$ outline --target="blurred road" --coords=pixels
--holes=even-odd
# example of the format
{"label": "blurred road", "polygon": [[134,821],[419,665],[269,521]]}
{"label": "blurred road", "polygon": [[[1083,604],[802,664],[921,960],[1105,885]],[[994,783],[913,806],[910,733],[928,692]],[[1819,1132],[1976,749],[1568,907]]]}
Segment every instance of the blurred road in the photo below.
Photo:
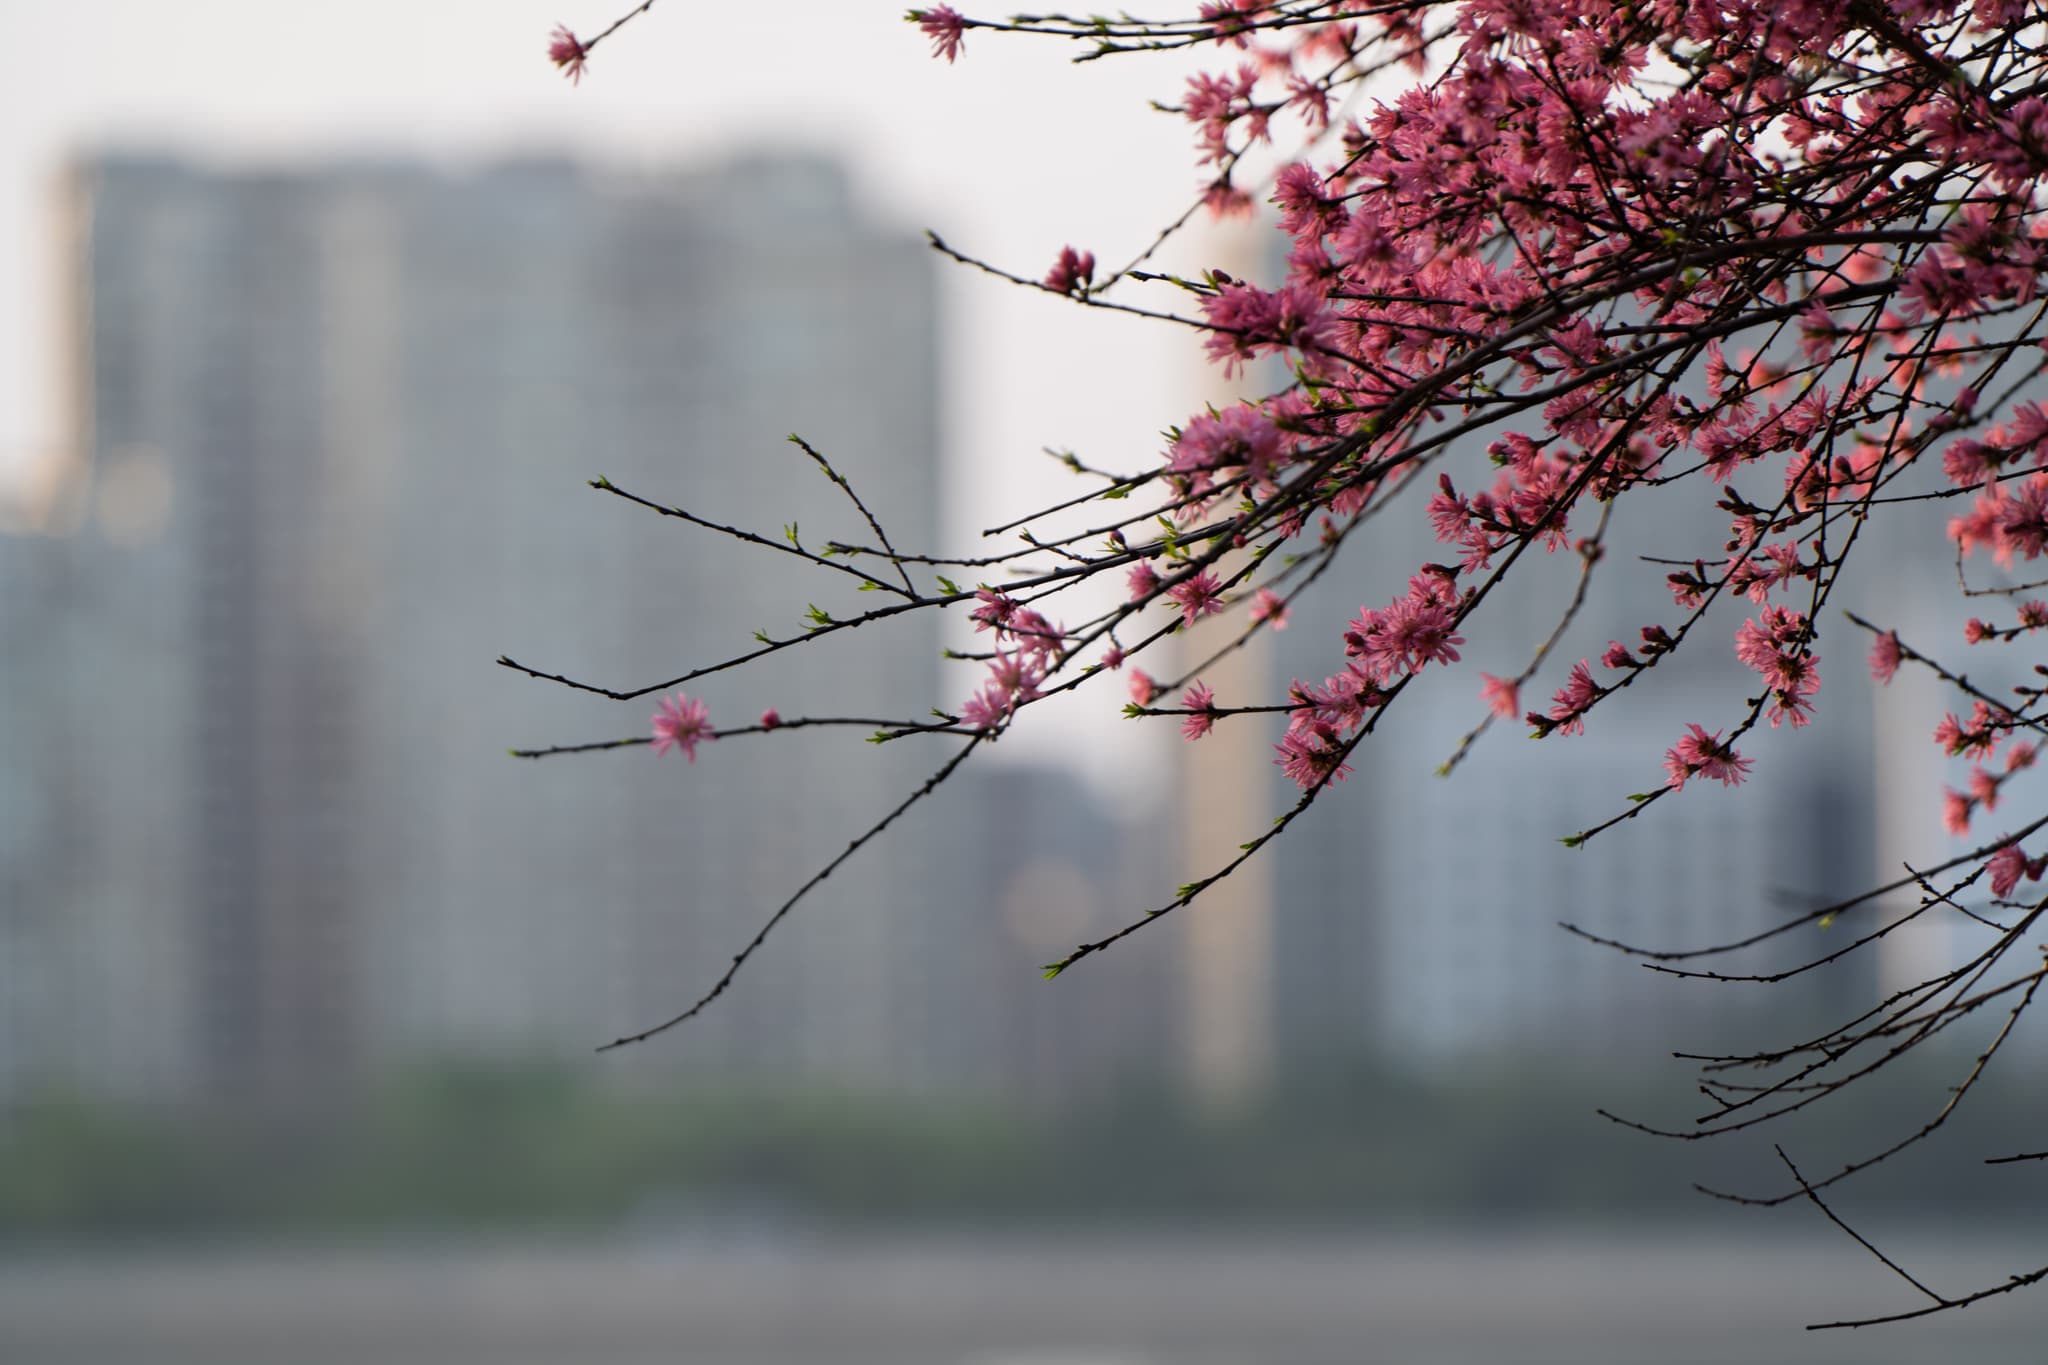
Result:
{"label": "blurred road", "polygon": [[[2048,1295],[2021,1293],[1927,1322],[1853,1332],[1804,1332],[1805,1322],[1913,1307],[1914,1292],[1845,1240],[1513,1232],[1321,1238],[1135,1234],[822,1236],[720,1235],[606,1244],[268,1252],[248,1249],[0,1261],[0,1360],[12,1365],[384,1361],[396,1365],[654,1365],[1335,1365],[1449,1365],[1466,1362],[1861,1365],[1948,1360],[1998,1365],[2042,1360]],[[1996,1283],[2048,1259],[2048,1246],[1959,1234],[1897,1242],[1886,1249],[1945,1293]]]}

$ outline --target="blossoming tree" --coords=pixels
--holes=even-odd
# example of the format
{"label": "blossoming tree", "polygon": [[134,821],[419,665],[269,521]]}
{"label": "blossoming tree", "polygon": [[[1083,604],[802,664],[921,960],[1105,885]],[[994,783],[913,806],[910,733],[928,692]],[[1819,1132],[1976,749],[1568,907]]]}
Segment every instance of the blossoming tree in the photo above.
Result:
{"label": "blossoming tree", "polygon": [[[1808,1199],[1935,1132],[1997,1058],[2048,973],[2040,949],[2048,812],[2015,812],[2001,793],[2038,755],[2048,685],[1993,691],[1940,659],[1950,648],[2025,650],[2048,619],[2023,566],[2048,552],[2048,411],[2032,395],[2047,365],[2048,18],[2033,0],[1210,0],[1187,17],[967,16],[944,4],[908,15],[947,62],[997,33],[1065,40],[1088,59],[1186,48],[1217,54],[1174,109],[1195,129],[1198,209],[1233,216],[1269,200],[1291,245],[1284,279],[1180,278],[1149,268],[1158,246],[1116,270],[1072,246],[1026,287],[1189,325],[1228,375],[1272,356],[1286,368],[1275,393],[1190,416],[1150,467],[1122,476],[1081,469],[1090,490],[1051,512],[1092,511],[1084,530],[1035,533],[1029,516],[1018,551],[957,559],[899,549],[850,487],[872,539],[790,551],[879,595],[881,606],[640,689],[615,690],[502,661],[532,676],[630,701],[897,614],[968,604],[985,644],[951,711],[881,726],[877,740],[948,737],[934,774],[778,909],[703,997],[636,1043],[703,1010],[816,883],[1049,697],[1123,689],[1131,715],[1166,718],[1194,742],[1226,723],[1275,726],[1275,759],[1301,792],[1272,828],[1125,927],[1048,964],[1055,975],[1203,896],[1348,775],[1361,746],[1476,633],[1498,630],[1488,602],[1527,556],[1574,554],[1581,572],[1664,574],[1673,614],[1541,684],[1556,632],[1510,677],[1483,675],[1474,710],[1565,745],[1614,694],[1731,643],[1701,624],[1718,601],[1747,604],[1731,647],[1756,684],[1644,757],[1654,781],[1566,843],[1580,845],[1703,782],[1741,785],[1755,768],[1740,746],[1758,726],[1803,728],[1820,702],[1819,624],[1871,522],[1906,504],[1947,502],[1962,592],[1989,601],[1953,641],[1902,638],[1889,623],[1852,617],[1876,680],[1923,669],[1956,697],[1928,741],[1967,769],[1946,797],[1947,827],[1969,850],[1731,944],[1685,953],[1613,944],[1681,974],[1736,981],[1796,977],[1929,915],[1963,918],[1976,934],[1945,968],[1828,1030],[1764,1052],[1707,1059],[1701,1085],[1715,1107],[1686,1137],[1745,1130],[1818,1103],[1979,1012],[2004,1022],[1927,1125],[1810,1181],[1785,1159],[1789,1185],[1759,1203]],[[1426,517],[1442,552],[1374,595],[1328,646],[1329,672],[1266,698],[1219,698],[1193,669],[1156,663],[1161,642],[1210,615],[1235,623],[1223,649],[1284,623],[1290,604],[1376,516]],[[1647,568],[1602,558],[1609,517],[1669,488],[1692,489],[1730,524],[1725,557]],[[535,756],[651,742],[657,752],[781,728],[856,722],[765,713],[757,724],[714,727],[701,702],[664,697],[650,736],[521,752]],[[1794,970],[1748,976],[1710,961],[1856,911],[1858,929]],[[1893,1316],[1919,1317],[2048,1278],[2048,1266],[1970,1295],[1939,1295],[1887,1260],[1927,1301]],[[571,78],[645,2],[590,41],[558,29],[549,53]],[[1119,588],[1106,609],[1076,590],[1106,578]]]}

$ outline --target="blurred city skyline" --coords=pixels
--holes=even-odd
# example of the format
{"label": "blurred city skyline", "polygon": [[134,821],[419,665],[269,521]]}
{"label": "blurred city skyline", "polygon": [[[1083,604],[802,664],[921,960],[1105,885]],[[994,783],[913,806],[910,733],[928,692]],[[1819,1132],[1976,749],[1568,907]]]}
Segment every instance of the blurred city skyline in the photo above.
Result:
{"label": "blurred city skyline", "polygon": [[[745,651],[755,630],[790,631],[805,600],[848,612],[814,573],[577,488],[587,474],[742,525],[828,527],[851,512],[779,437],[810,430],[907,547],[939,535],[945,331],[936,292],[943,265],[902,226],[877,220],[832,158],[780,153],[661,174],[532,155],[460,170],[404,159],[330,158],[239,168],[142,152],[82,160],[68,189],[82,445],[43,510],[46,533],[4,539],[13,716],[14,1026],[19,1074],[97,1076],[113,1095],[262,1090],[416,1057],[547,1057],[652,1022],[689,1000],[807,867],[925,775],[913,742],[843,755],[810,734],[738,764],[721,744],[698,772],[604,754],[503,774],[502,745],[609,738],[642,718],[483,665],[495,651],[618,686]],[[1278,855],[1256,861],[1153,940],[1059,990],[1094,1001],[1130,982],[1099,1043],[1050,1045],[1074,1070],[1051,1094],[1133,1067],[1233,1106],[1313,1067],[1399,1057],[1422,1071],[1515,1043],[1564,1057],[1607,1054],[1710,1025],[1725,1002],[1690,998],[1557,931],[1559,918],[1645,945],[1737,937],[1874,878],[1889,792],[1872,779],[1886,732],[1861,685],[1842,687],[1786,773],[1741,795],[1710,791],[1590,856],[1556,848],[1559,822],[1592,823],[1653,771],[1658,748],[1741,674],[1716,654],[1568,748],[1497,735],[1447,796],[1459,815],[1395,797],[1428,772],[1477,707],[1461,677],[1519,666],[1502,639],[1428,689]],[[1153,823],[1141,801],[1091,804],[1068,776],[979,764],[782,935],[734,996],[662,1052],[689,1070],[941,1086],[1006,1075],[1053,1019],[1047,999],[1000,1023],[1031,962],[1129,919],[1258,828],[1293,797],[1258,724],[1236,724],[1198,745],[1171,741],[1145,779],[1176,794],[1171,821]],[[757,706],[915,718],[971,689],[970,668],[939,669],[942,619],[922,613],[851,638],[826,671],[804,658],[704,682],[725,726]],[[1365,580],[1392,581],[1434,549],[1421,526],[1385,530],[1300,604],[1294,633],[1263,637],[1207,674],[1228,698],[1265,696],[1320,673]],[[1612,544],[1622,556],[1719,535],[1714,512],[1673,493],[1636,503]],[[1661,582],[1639,573],[1595,595],[1563,647],[1568,659],[1666,609]],[[1530,566],[1502,591],[1531,620],[1561,602],[1563,560]],[[1837,1004],[1868,994],[1905,935],[1833,975]],[[1892,592],[1929,562],[1907,551],[1860,588]],[[157,714],[124,711],[112,682],[158,697]],[[141,760],[119,785],[84,777]],[[562,915],[601,884],[591,915]]]}
{"label": "blurred city skyline", "polygon": [[[1593,1113],[1685,1124],[1700,1103],[1669,1051],[1838,1022],[1955,947],[1934,917],[1821,975],[1767,990],[1670,981],[1556,928],[1558,918],[1655,947],[1689,947],[1774,923],[1927,850],[1945,769],[1924,735],[1942,692],[1922,676],[1872,695],[1848,629],[1827,623],[1828,692],[1810,732],[1751,734],[1752,785],[1697,789],[1581,853],[1556,840],[1661,780],[1658,757],[1683,721],[1724,725],[1748,681],[1705,630],[1690,673],[1615,699],[1591,734],[1541,745],[1499,726],[1448,784],[1429,775],[1481,712],[1475,670],[1516,671],[1568,592],[1573,556],[1522,566],[1497,605],[1518,625],[1430,676],[1301,827],[1197,904],[1049,984],[1037,966],[1168,901],[1294,801],[1261,716],[1193,743],[1123,718],[1111,676],[1009,736],[822,887],[705,1016],[638,1049],[588,1051],[693,1001],[785,896],[945,755],[824,730],[729,738],[687,761],[638,749],[516,763],[504,748],[644,735],[654,697],[619,707],[493,666],[499,654],[610,686],[641,686],[866,598],[582,486],[590,475],[754,529],[857,530],[858,518],[781,435],[811,437],[909,546],[972,547],[979,528],[1073,491],[1042,446],[1118,470],[1151,466],[1167,426],[1224,394],[1195,334],[1082,309],[941,261],[921,231],[1032,278],[1068,243],[1127,261],[1194,195],[1188,128],[1145,107],[1217,53],[1070,66],[1060,45],[971,32],[961,64],[937,63],[898,3],[660,4],[600,50],[577,88],[544,59],[553,25],[597,32],[631,0],[361,0],[344,8],[243,0],[0,0],[15,35],[0,101],[0,630],[0,1355],[84,1360],[767,1360],[943,1365],[1322,1365],[1335,1360],[1884,1360],[1936,1343],[1985,1361],[2032,1360],[2039,1303],[2018,1295],[1912,1337],[1797,1333],[1797,1323],[1907,1296],[1816,1211],[1767,1222],[1690,1189],[1781,1187],[1775,1139],[1817,1170],[1910,1133],[1948,1098],[1982,1017],[1893,1073],[1748,1142],[1660,1143]],[[2025,1263],[2028,1205],[1982,1158],[2043,1131],[2034,1026],[1941,1135],[1853,1188],[1944,1285],[1991,1282]],[[760,713],[958,706],[979,669],[938,657],[970,638],[956,608],[691,684],[726,726]],[[1437,553],[1420,520],[1360,540],[1293,620],[1204,671],[1222,703],[1272,700],[1341,664],[1340,624]],[[1837,601],[1880,601],[1912,632],[1952,629],[1941,543],[1883,529]],[[1524,702],[1573,661],[1669,610],[1659,571],[1597,591]],[[1609,555],[1711,553],[1726,525],[1707,499],[1636,499]],[[1274,275],[1281,238],[1196,226],[1161,264]],[[1170,643],[1189,666],[1218,621]]]}
{"label": "blurred city skyline", "polygon": [[[556,1058],[659,1020],[693,997],[811,865],[916,786],[955,741],[914,740],[880,750],[829,732],[731,740],[686,766],[639,750],[512,765],[504,747],[643,734],[652,699],[622,707],[489,666],[495,651],[625,684],[752,649],[755,630],[796,636],[806,600],[846,617],[863,605],[834,577],[578,487],[593,461],[624,490],[724,520],[860,536],[855,509],[779,433],[822,429],[819,445],[904,545],[929,544],[939,516],[937,261],[913,235],[864,216],[844,170],[822,157],[757,157],[667,176],[621,175],[536,157],[460,174],[397,160],[235,171],[133,154],[83,162],[68,199],[80,226],[73,295],[87,439],[45,511],[46,533],[0,537],[7,727],[0,768],[10,948],[0,972],[0,1090],[55,1082],[117,1100],[308,1103],[426,1058]],[[1132,895],[1133,824],[1090,809],[1075,778],[974,770],[828,887],[722,1007],[685,1034],[609,1063],[613,1075],[806,1078],[908,1090],[1003,1077],[1057,1018],[1045,1005],[1003,1026],[1003,999],[1036,983],[1008,957],[1037,958]],[[943,699],[938,614],[920,613],[807,651],[773,676],[693,684],[731,729],[768,701],[787,715],[925,715]],[[1151,1034],[1132,1012],[1067,1067],[1080,1087]],[[109,688],[149,695],[148,711],[124,711]]]}
{"label": "blurred city skyline", "polygon": [[[1036,277],[1067,241],[1096,250],[1105,261],[1134,257],[1197,193],[1187,125],[1146,108],[1150,99],[1172,99],[1199,58],[1134,59],[1073,67],[1060,43],[976,38],[958,65],[937,61],[900,6],[863,0],[800,0],[776,7],[772,23],[749,8],[662,3],[603,46],[576,87],[545,60],[547,33],[560,22],[589,35],[628,8],[605,0],[453,0],[428,6],[381,0],[336,9],[275,6],[262,0],[103,0],[51,8],[5,0],[0,15],[37,39],[16,52],[0,102],[0,289],[13,303],[0,317],[0,493],[58,454],[69,437],[64,357],[51,340],[64,326],[59,202],[65,177],[79,159],[112,150],[155,152],[225,168],[287,167],[314,159],[425,158],[453,171],[523,156],[562,155],[642,174],[701,167],[746,150],[827,155],[845,163],[864,211],[911,235],[933,228],[955,246]],[[1101,466],[1139,468],[1157,456],[1162,428],[1183,419],[1209,391],[1197,341],[1177,330],[1089,311],[952,266],[937,273],[949,344],[940,360],[943,521],[950,542],[1073,490],[1042,447],[1073,449]],[[998,761],[1028,758],[1079,766],[1102,789],[1129,800],[1149,742],[1107,707],[1076,706],[1014,738]],[[1232,251],[1204,231],[1165,257],[1177,268],[1200,269]]]}

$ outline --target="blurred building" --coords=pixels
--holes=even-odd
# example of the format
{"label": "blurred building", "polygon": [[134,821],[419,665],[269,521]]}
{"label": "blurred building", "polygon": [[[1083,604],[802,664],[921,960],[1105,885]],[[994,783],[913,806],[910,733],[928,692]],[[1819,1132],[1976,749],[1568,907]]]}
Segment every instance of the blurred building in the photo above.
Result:
{"label": "blurred building", "polygon": [[[500,669],[498,655],[615,690],[634,690],[804,632],[808,604],[845,619],[881,601],[846,578],[586,488],[591,477],[722,525],[790,529],[807,546],[875,538],[857,508],[783,436],[800,431],[847,477],[899,545],[927,547],[938,538],[937,309],[931,255],[916,238],[868,219],[832,163],[774,156],[688,173],[626,177],[543,160],[457,174],[404,163],[229,171],[152,158],[101,157],[76,175],[79,448],[61,480],[78,515],[0,542],[0,668],[8,682],[0,744],[0,1087],[41,1079],[121,1095],[317,1098],[384,1064],[420,1057],[566,1056],[662,1020],[697,998],[784,897],[946,759],[954,739],[867,745],[868,727],[726,739],[685,761],[634,749],[519,764],[505,749],[646,735],[655,695],[622,704]],[[918,1085],[988,1081],[1014,1047],[955,1028],[1006,929],[983,876],[932,876],[942,837],[1035,848],[1046,840],[1014,821],[961,834],[958,811],[863,852],[802,907],[718,1008],[659,1043],[604,1059],[615,1072]],[[919,613],[798,646],[765,668],[690,683],[722,727],[749,724],[761,709],[918,721],[938,702],[939,621]],[[1062,822],[1064,802],[1041,792],[1018,818]],[[1082,880],[1116,879],[1103,854]]]}
{"label": "blurred building", "polygon": [[[1513,1051],[1647,1065],[1669,1048],[1710,1045],[1730,1026],[1791,1010],[1820,1015],[1869,992],[1876,956],[1863,953],[1793,989],[1680,982],[1561,930],[1561,923],[1650,950],[1690,949],[1737,940],[1872,884],[1877,874],[1873,714],[1858,641],[1847,626],[1822,623],[1823,690],[1815,723],[1804,730],[1757,728],[1741,741],[1756,773],[1739,791],[1700,781],[1575,849],[1560,841],[1632,809],[1631,796],[1664,786],[1663,754],[1693,721],[1725,733],[1758,689],[1731,649],[1746,602],[1723,603],[1696,630],[1679,661],[1602,703],[1580,735],[1533,740],[1520,720],[1495,722],[1448,777],[1438,773],[1466,733],[1486,719],[1477,672],[1513,677],[1561,617],[1580,569],[1576,554],[1528,558],[1497,589],[1458,666],[1427,669],[1399,700],[1397,712],[1354,754],[1355,775],[1326,794],[1277,849],[1273,958],[1276,1065],[1303,1069],[1360,1053],[1423,1069]],[[1543,710],[1573,663],[1598,657],[1611,639],[1635,644],[1642,626],[1679,624],[1661,569],[1640,556],[1712,556],[1726,533],[1724,518],[1686,487],[1620,505],[1583,613],[1521,698],[1523,710]],[[1384,606],[1419,564],[1442,555],[1418,516],[1381,518],[1374,537],[1347,555],[1348,571],[1304,599],[1275,652],[1273,691],[1296,676],[1316,683],[1342,668],[1342,624],[1364,606]],[[1814,928],[1714,966],[1721,971],[1771,971],[1839,946],[1847,925],[1826,939]],[[1299,794],[1282,778],[1271,787],[1276,810]]]}
{"label": "blurred building", "polygon": [[926,1016],[905,1032],[923,1041],[918,1068],[1043,1106],[1098,1098],[1113,1088],[1171,1089],[1177,1080],[1160,1067],[1179,1045],[1184,1020],[1177,1003],[1170,945],[1135,940],[1047,983],[1041,966],[1130,922],[1170,884],[1163,833],[1149,820],[1118,814],[1065,769],[991,763],[964,770],[941,806],[908,832],[908,844],[927,859],[912,955],[925,983],[904,998]]}

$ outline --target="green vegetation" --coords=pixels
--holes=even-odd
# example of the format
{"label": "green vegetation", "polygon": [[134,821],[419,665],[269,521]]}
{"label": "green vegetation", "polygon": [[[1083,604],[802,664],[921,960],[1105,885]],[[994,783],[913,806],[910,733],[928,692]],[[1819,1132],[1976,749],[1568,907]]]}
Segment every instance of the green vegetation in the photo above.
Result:
{"label": "green vegetation", "polygon": [[[1677,1126],[1699,1102],[1671,1086],[1594,1073],[1563,1077],[1505,1065],[1430,1083],[1367,1071],[1330,1074],[1237,1117],[1208,1116],[1134,1089],[1096,1106],[1061,1113],[943,1097],[690,1088],[628,1090],[567,1069],[455,1067],[417,1073],[317,1115],[121,1114],[49,1096],[17,1107],[0,1121],[0,1240],[209,1231],[351,1233],[516,1227],[607,1228],[628,1220],[799,1218],[838,1222],[1121,1219],[1352,1222],[1449,1217],[1680,1217],[1720,1208],[1691,1190],[1693,1180],[1752,1193],[1783,1185],[1769,1141],[1783,1142],[1814,1179],[1915,1129],[1937,1109],[1953,1070],[1927,1071],[1925,1084],[1842,1096],[1812,1122],[1699,1143],[1660,1142],[1594,1116],[1595,1105]],[[2048,1109],[2037,1088],[2012,1085],[1975,1094],[1936,1141],[1843,1188],[1844,1209],[1980,1215],[2031,1207],[2048,1171],[1982,1167],[1980,1158],[2039,1147]]]}

